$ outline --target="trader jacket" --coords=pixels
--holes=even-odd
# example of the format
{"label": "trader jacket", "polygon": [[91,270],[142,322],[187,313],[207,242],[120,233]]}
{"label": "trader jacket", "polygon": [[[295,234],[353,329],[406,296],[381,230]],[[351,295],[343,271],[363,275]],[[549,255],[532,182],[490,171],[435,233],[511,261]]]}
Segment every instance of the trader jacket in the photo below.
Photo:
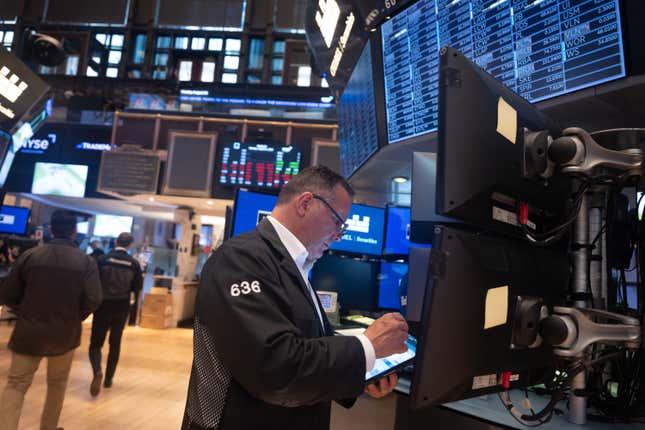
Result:
{"label": "trader jacket", "polygon": [[5,304],[17,309],[18,319],[9,343],[9,348],[19,354],[39,356],[53,356],[63,354],[79,346],[81,337],[81,322],[98,307],[102,299],[102,294],[97,266],[94,260],[79,249],[73,242],[60,239],[55,239],[47,244],[26,250],[14,263],[8,276],[0,287],[0,304]]}
{"label": "trader jacket", "polygon": [[268,220],[262,220],[254,231],[237,236],[226,242],[205,263],[197,299],[194,338],[194,358],[183,425],[184,430],[231,430],[286,429],[329,430],[331,400],[340,400],[341,404],[350,405],[355,397],[363,391],[365,371],[365,355],[359,340],[354,337],[335,336],[323,312],[325,328],[322,328],[311,297],[297,267]]}
{"label": "trader jacket", "polygon": [[97,262],[100,274],[101,285],[103,289],[104,301],[129,301],[131,291],[137,296],[142,287],[143,279],[139,262],[122,249],[118,249],[110,252],[106,255],[98,257]]}

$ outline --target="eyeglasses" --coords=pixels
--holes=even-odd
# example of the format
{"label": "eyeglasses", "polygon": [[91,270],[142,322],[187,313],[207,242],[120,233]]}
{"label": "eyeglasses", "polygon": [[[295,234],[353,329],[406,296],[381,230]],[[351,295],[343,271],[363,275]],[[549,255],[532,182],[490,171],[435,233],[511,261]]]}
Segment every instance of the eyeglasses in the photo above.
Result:
{"label": "eyeglasses", "polygon": [[332,213],[336,219],[336,224],[338,231],[338,235],[341,236],[344,234],[348,227],[347,223],[345,222],[343,217],[334,209],[326,199],[318,195],[312,193],[314,199],[321,201]]}

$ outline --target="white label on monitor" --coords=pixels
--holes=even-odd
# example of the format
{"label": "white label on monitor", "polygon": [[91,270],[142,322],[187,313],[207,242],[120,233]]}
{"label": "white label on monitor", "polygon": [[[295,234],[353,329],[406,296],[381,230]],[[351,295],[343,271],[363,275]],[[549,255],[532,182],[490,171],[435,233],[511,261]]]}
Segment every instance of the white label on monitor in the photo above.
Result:
{"label": "white label on monitor", "polygon": [[[517,214],[513,212],[497,207],[493,206],[492,214],[492,218],[497,221],[513,225],[519,227],[519,222]],[[536,224],[529,220],[528,219],[527,226],[533,230],[536,230]]]}
{"label": "white label on monitor", "polygon": [[475,390],[489,388],[498,385],[498,379],[496,374],[491,374],[489,375],[475,376],[473,379],[472,389]]}
{"label": "white label on monitor", "polygon": [[0,224],[6,224],[13,225],[15,222],[15,217],[12,215],[1,214],[0,217]]}

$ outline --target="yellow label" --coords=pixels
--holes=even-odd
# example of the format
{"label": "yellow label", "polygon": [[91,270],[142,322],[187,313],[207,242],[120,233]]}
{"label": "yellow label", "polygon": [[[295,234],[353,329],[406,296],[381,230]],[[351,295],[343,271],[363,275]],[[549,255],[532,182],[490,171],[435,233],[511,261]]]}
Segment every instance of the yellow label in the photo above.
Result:
{"label": "yellow label", "polygon": [[501,96],[498,101],[498,109],[497,132],[503,136],[512,143],[516,144],[517,126],[517,113],[515,109],[507,103]]}
{"label": "yellow label", "polygon": [[488,329],[505,324],[507,320],[508,308],[508,296],[509,286],[501,286],[503,287],[493,288],[488,290],[486,296],[484,329]]}

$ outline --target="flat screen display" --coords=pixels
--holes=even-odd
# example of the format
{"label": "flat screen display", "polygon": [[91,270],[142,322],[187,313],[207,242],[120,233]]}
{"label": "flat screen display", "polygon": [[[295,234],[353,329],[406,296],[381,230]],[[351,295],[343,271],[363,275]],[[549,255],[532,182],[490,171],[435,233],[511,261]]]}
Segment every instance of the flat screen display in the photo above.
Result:
{"label": "flat screen display", "polygon": [[278,198],[276,195],[254,192],[241,189],[237,192],[234,206],[233,225],[231,237],[255,229],[256,225],[264,218],[270,214],[273,209]]}
{"label": "flat screen display", "polygon": [[132,231],[133,218],[129,216],[123,216],[99,214],[95,217],[94,231],[92,235],[102,237],[117,237],[120,233]]}
{"label": "flat screen display", "polygon": [[413,243],[410,241],[411,227],[410,215],[411,211],[410,208],[394,207],[388,207],[387,212],[387,219],[385,239],[383,254],[390,255],[408,255],[410,246],[417,247],[430,247],[430,245]]}
{"label": "flat screen display", "polygon": [[347,178],[380,147],[377,132],[375,95],[373,79],[372,60],[370,42],[365,47],[360,57],[344,91],[337,105],[339,132],[340,155],[342,175]]}
{"label": "flat screen display", "polygon": [[397,310],[401,308],[400,297],[401,296],[400,285],[402,278],[408,274],[408,263],[396,263],[382,262],[381,264],[379,278],[379,296],[378,307],[384,309],[393,309]]}
{"label": "flat screen display", "polygon": [[31,192],[34,194],[39,194],[54,195],[72,197],[84,197],[88,171],[88,166],[84,165],[49,163],[36,162],[35,166]]}
{"label": "flat screen display", "polygon": [[337,301],[341,314],[345,315],[351,310],[377,310],[378,294],[377,276],[378,272],[378,263],[363,261],[332,255],[323,255],[314,265],[311,272],[311,286],[317,290],[337,292]]}
{"label": "flat screen display", "polygon": [[27,208],[3,205],[0,209],[0,233],[4,233],[22,235],[26,233],[30,210]]}
{"label": "flat screen display", "polygon": [[219,166],[219,184],[224,185],[279,189],[288,182],[294,176],[298,174],[302,166],[302,152],[297,146],[286,146],[282,144],[273,142],[235,142],[226,145],[222,149]]}
{"label": "flat screen display", "polygon": [[353,204],[347,221],[348,227],[341,240],[333,243],[329,248],[336,251],[344,251],[359,254],[376,255],[380,255],[382,251],[384,229],[385,217],[385,210],[382,208]]}
{"label": "flat screen display", "polygon": [[382,25],[382,44],[388,136],[388,142],[393,143],[434,131],[438,126],[438,50],[443,46],[452,46],[521,96],[532,103],[626,76],[618,0],[573,1],[567,0],[463,1],[441,0],[436,1],[420,0]]}

